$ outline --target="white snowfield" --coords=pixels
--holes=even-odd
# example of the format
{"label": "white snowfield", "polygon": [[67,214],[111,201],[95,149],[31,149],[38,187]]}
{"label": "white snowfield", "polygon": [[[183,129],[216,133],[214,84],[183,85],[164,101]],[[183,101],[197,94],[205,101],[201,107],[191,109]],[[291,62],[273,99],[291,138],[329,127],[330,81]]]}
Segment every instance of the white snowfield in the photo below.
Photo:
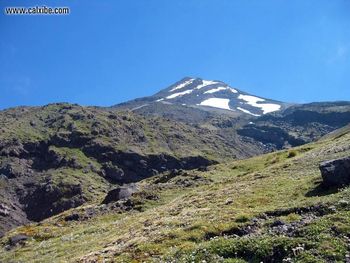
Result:
{"label": "white snowfield", "polygon": [[[195,89],[200,89],[206,86],[214,84],[216,84],[219,82],[212,81],[202,80],[202,84],[201,84],[197,86],[193,89],[187,90],[180,92],[175,93],[170,95],[165,98],[168,99],[172,99],[188,94],[192,93],[194,90]],[[171,92],[176,90],[181,89],[192,83],[195,80],[193,79],[186,81],[178,85],[169,91]],[[157,101],[159,101],[158,99]]]}
{"label": "white snowfield", "polygon": [[170,92],[172,92],[176,90],[181,89],[191,84],[194,80],[195,79],[192,79],[188,80],[174,87],[174,88],[169,91]]}
{"label": "white snowfield", "polygon": [[229,90],[233,93],[237,93],[238,92],[234,89],[230,87],[219,87],[212,89],[204,92],[204,94],[210,94],[224,90]]}
{"label": "white snowfield", "polygon": [[203,101],[199,104],[196,105],[208,106],[218,108],[229,110],[231,110],[229,106],[230,99],[216,98],[210,98],[208,99]]}
{"label": "white snowfield", "polygon": [[194,88],[196,89],[200,89],[206,86],[213,85],[213,84],[217,84],[220,82],[206,80],[202,80],[202,84],[199,85]]}
{"label": "white snowfield", "polygon": [[237,109],[243,112],[251,115],[259,117],[257,116],[261,116],[262,115],[252,113],[248,110],[244,109],[240,107],[237,107]]}
{"label": "white snowfield", "polygon": [[166,99],[172,99],[177,97],[182,96],[186,94],[189,94],[193,92],[193,90],[186,90],[186,91],[175,93],[166,97]]}
{"label": "white snowfield", "polygon": [[248,95],[244,95],[240,94],[237,98],[246,101],[246,103],[254,107],[257,107],[262,109],[264,115],[265,114],[280,110],[281,106],[277,104],[267,103],[259,103],[258,105],[258,102],[262,102],[266,100],[264,99],[253,96]]}

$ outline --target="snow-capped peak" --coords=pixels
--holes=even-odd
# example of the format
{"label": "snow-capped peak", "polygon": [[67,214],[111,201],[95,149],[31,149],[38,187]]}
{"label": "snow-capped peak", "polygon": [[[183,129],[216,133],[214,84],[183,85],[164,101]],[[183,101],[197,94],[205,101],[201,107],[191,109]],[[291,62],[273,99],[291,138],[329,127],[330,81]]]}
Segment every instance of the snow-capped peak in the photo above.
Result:
{"label": "snow-capped peak", "polygon": [[226,84],[220,81],[209,80],[205,80],[198,78],[185,78],[169,88],[158,93],[154,102],[158,103],[175,104],[196,107],[204,107],[208,109],[207,107],[216,108],[233,111],[240,112],[243,114],[248,114],[254,116],[258,116],[280,110],[284,104],[278,102],[254,96],[233,88]]}

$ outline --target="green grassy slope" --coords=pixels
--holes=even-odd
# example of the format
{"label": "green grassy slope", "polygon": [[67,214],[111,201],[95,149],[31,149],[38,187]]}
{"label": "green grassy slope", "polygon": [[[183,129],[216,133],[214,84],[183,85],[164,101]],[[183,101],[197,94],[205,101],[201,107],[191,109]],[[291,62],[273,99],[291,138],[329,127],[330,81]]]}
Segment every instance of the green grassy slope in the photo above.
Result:
{"label": "green grassy slope", "polygon": [[[285,151],[277,152],[248,159],[221,164],[212,167],[206,172],[194,171],[166,180],[159,178],[150,178],[140,183],[140,187],[152,186],[152,191],[159,199],[143,200],[136,209],[120,213],[110,212],[97,215],[85,220],[74,222],[67,222],[63,219],[67,214],[98,206],[83,207],[68,211],[37,224],[20,227],[8,233],[1,241],[0,261],[5,262],[144,262],[344,262],[349,250],[350,214],[350,189],[324,189],[320,186],[321,178],[318,166],[321,161],[350,155],[350,128],[341,131],[341,136],[330,136],[320,141]],[[17,234],[25,234],[31,237],[25,245],[6,250],[8,238]]]}

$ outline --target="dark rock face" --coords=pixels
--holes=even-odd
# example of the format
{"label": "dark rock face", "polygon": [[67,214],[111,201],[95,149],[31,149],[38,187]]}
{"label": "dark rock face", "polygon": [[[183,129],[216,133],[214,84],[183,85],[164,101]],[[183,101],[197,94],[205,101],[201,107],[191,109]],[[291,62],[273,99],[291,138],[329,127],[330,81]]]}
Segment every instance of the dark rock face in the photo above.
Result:
{"label": "dark rock face", "polygon": [[108,192],[107,196],[105,198],[102,203],[104,204],[108,204],[112,202],[117,201],[128,198],[129,197],[134,193],[138,190],[137,189],[135,185],[130,185],[128,186],[121,186],[112,190]]}
{"label": "dark rock face", "polygon": [[341,186],[350,184],[350,157],[345,157],[347,158],[342,158],[334,160],[327,161],[320,164],[320,169],[325,186]]}
{"label": "dark rock face", "polygon": [[36,221],[40,221],[51,216],[71,208],[76,207],[84,203],[85,201],[82,195],[82,189],[80,185],[69,185],[65,184],[53,185],[49,183],[44,183],[46,184],[41,184],[34,187],[34,191],[27,194],[22,201],[22,203],[25,203],[25,211],[29,220]]}
{"label": "dark rock face", "polygon": [[278,127],[261,126],[257,127],[249,125],[237,131],[239,135],[244,136],[250,137],[263,143],[269,145],[269,144],[274,145],[277,149],[281,149],[287,144],[293,146],[298,146],[307,143],[301,139],[295,138],[280,128]]}
{"label": "dark rock face", "polygon": [[201,167],[205,167],[210,165],[217,164],[217,162],[212,160],[207,159],[201,156],[192,156],[181,158],[177,158],[173,156],[165,154],[140,155],[140,154],[133,152],[127,152],[117,151],[107,146],[94,142],[92,142],[83,148],[83,152],[88,156],[92,156],[93,157],[103,164],[99,174],[112,183],[124,184],[125,183],[133,183],[152,176],[160,172],[170,171],[176,169],[192,170]]}
{"label": "dark rock face", "polygon": [[114,165],[110,162],[106,163],[102,166],[102,174],[105,178],[113,183],[118,182],[122,182],[124,177],[124,171],[116,165]]}
{"label": "dark rock face", "polygon": [[[175,169],[192,169],[217,163],[200,156],[192,156],[180,158],[164,154],[145,155],[129,151],[125,152],[116,150],[112,147],[95,141],[82,134],[77,133],[73,134],[57,134],[51,137],[46,141],[21,143],[17,141],[8,143],[0,142],[0,157],[4,157],[0,162],[0,183],[8,188],[0,190],[0,199],[2,203],[0,207],[0,236],[13,227],[35,221],[37,222],[72,208],[82,205],[87,201],[86,193],[74,177],[71,182],[60,182],[61,179],[51,181],[51,173],[57,169],[65,170],[69,169],[80,170],[88,177],[90,172],[102,177],[112,184],[122,184],[136,182],[153,175]],[[96,167],[92,162],[82,165],[76,156],[67,156],[58,150],[63,147],[79,150],[89,158],[100,163],[102,167]],[[105,201],[109,202],[125,198],[130,195],[129,190],[122,189],[119,194],[110,195]],[[81,220],[74,217],[69,217],[65,220]],[[125,207],[129,208],[127,202]]]}

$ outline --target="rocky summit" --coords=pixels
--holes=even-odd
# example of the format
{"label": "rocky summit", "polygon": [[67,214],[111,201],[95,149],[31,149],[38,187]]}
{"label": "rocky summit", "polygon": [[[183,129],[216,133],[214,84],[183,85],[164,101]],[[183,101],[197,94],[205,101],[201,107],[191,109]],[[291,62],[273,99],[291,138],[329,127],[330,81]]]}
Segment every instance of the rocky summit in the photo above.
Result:
{"label": "rocky summit", "polygon": [[37,107],[19,107],[3,110],[0,114],[0,262],[115,262],[345,262],[349,259],[350,199],[349,177],[350,135],[350,102],[343,101],[300,104],[281,102],[254,95],[220,81],[187,77],[151,96],[137,99],[109,107],[82,106],[68,103],[58,103]]}

